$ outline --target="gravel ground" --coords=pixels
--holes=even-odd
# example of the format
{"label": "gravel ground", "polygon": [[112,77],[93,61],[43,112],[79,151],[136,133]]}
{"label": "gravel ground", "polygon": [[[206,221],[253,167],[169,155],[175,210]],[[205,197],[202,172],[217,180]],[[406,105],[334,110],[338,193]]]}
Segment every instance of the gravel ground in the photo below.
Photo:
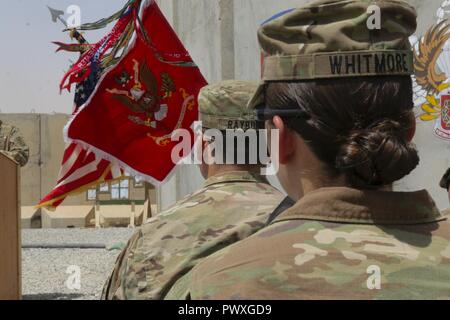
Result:
{"label": "gravel ground", "polygon": [[[112,269],[120,251],[116,250],[110,251],[102,249],[23,249],[22,254],[23,265],[22,270],[23,295],[25,300],[94,300],[99,299],[104,284]],[[108,247],[120,243],[126,243],[133,233],[133,229],[64,229],[60,230],[53,229],[49,230],[23,230],[22,235],[22,242],[24,246],[32,244],[62,245],[67,244],[103,244]],[[69,289],[66,283],[71,276],[68,269],[72,266],[79,267],[81,290]]]}

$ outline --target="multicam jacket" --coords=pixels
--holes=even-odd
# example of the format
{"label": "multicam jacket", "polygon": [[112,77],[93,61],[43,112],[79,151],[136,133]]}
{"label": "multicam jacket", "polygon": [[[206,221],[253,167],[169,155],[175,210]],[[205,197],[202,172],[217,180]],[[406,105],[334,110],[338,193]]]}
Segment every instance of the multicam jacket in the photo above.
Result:
{"label": "multicam jacket", "polygon": [[29,157],[29,149],[20,133],[18,129],[12,126],[4,124],[0,121],[0,152],[15,160],[20,166],[24,166],[27,164]]}
{"label": "multicam jacket", "polygon": [[166,299],[373,299],[450,299],[450,224],[447,217],[441,215],[427,192],[403,193],[372,191],[362,191],[344,188],[325,188],[308,194],[293,207],[283,213],[267,228],[250,237],[211,256],[200,263],[187,275],[179,280]]}
{"label": "multicam jacket", "polygon": [[119,257],[115,268],[104,289],[102,299],[131,299],[135,300],[152,299],[163,299],[174,283],[193,268],[197,263],[210,254],[247,237],[264,227],[269,216],[283,199],[283,195],[269,184],[266,179],[256,174],[247,172],[230,172],[215,176],[206,181],[204,188],[183,200],[170,209],[151,219],[130,240],[127,247]]}

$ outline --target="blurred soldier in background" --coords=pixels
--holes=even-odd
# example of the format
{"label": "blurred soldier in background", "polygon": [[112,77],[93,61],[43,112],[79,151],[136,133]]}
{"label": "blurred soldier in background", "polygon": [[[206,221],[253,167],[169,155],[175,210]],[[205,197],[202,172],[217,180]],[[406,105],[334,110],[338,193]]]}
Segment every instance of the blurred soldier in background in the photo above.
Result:
{"label": "blurred soldier in background", "polygon": [[[226,147],[222,154],[224,158],[228,152],[245,154],[246,161],[244,165],[232,164],[207,164],[203,162],[200,170],[207,180],[201,190],[179,202],[171,208],[150,220],[130,240],[127,247],[119,257],[114,271],[104,289],[102,299],[146,299],[150,300],[163,299],[174,283],[193,268],[201,260],[211,254],[251,235],[264,227],[270,215],[282,201],[284,196],[267,182],[265,177],[260,175],[261,165],[249,163],[249,142],[242,151],[235,144],[235,150],[230,150]],[[221,83],[205,87],[199,96],[200,119],[205,129],[215,129],[223,138],[225,144],[225,131],[229,129],[257,129],[255,113],[248,111],[247,104],[257,87],[257,83],[241,81],[226,81]],[[205,148],[211,143],[207,141],[202,143]]]}
{"label": "blurred soldier in background", "polygon": [[22,167],[26,165],[29,159],[29,149],[24,140],[22,136],[17,128],[3,123],[0,119],[0,153],[4,154],[13,159]]}

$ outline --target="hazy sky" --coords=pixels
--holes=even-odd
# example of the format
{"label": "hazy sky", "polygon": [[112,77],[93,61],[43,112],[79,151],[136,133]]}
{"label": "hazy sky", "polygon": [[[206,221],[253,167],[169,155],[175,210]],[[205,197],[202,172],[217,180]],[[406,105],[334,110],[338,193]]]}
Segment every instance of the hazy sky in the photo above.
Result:
{"label": "hazy sky", "polygon": [[[3,0],[0,12],[0,37],[1,41],[0,56],[0,112],[9,113],[28,113],[33,110],[37,113],[71,113],[73,101],[73,95],[66,92],[59,94],[59,82],[70,64],[69,60],[77,61],[77,54],[65,53],[55,53],[56,46],[51,43],[53,41],[70,42],[68,35],[61,32],[64,27],[60,24],[53,23],[46,5],[65,11],[70,4],[78,5],[82,11],[82,22],[92,22],[105,17],[118,10],[125,4],[126,0]],[[105,30],[98,32],[89,32],[84,35],[89,41],[98,40],[104,34]]]}

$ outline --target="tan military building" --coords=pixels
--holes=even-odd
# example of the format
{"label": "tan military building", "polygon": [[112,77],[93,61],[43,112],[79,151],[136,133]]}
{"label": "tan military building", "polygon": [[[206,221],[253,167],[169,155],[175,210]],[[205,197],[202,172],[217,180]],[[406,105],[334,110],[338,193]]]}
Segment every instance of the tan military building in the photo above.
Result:
{"label": "tan military building", "polygon": [[[107,184],[80,194],[67,198],[61,207],[55,212],[34,209],[35,207],[54,187],[59,174],[60,166],[65,147],[62,134],[65,125],[69,119],[69,115],[61,114],[0,114],[0,118],[3,122],[18,128],[30,149],[30,158],[28,164],[21,169],[21,192],[22,228],[50,228],[128,226],[140,225],[144,219],[149,217],[157,211],[156,189],[130,178],[113,184]],[[149,194],[146,198],[146,188]],[[148,197],[150,204],[146,202]]]}

